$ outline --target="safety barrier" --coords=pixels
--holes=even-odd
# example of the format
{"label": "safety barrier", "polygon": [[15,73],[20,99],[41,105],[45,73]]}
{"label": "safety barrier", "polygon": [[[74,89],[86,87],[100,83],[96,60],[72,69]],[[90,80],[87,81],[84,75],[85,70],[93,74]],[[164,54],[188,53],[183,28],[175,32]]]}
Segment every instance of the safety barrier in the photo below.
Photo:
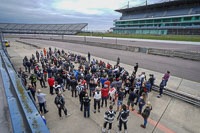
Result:
{"label": "safety barrier", "polygon": [[7,100],[9,109],[10,115],[13,131],[15,133],[22,133],[20,132],[28,133],[32,132],[33,133],[49,133],[49,131],[43,120],[40,115],[35,105],[31,99],[21,81],[11,63],[5,52],[2,47],[0,51],[1,58],[0,63],[1,73],[5,90]]}

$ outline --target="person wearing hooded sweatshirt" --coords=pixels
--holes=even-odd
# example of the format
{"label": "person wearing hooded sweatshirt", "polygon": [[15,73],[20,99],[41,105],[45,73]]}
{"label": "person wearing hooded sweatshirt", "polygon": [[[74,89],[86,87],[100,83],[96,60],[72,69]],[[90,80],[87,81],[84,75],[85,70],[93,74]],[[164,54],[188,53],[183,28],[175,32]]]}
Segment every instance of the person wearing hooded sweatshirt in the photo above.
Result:
{"label": "person wearing hooded sweatshirt", "polygon": [[107,103],[108,95],[109,90],[108,85],[105,84],[103,88],[101,90],[102,98],[102,102],[101,106],[102,108],[105,100],[105,107],[107,107]]}
{"label": "person wearing hooded sweatshirt", "polygon": [[98,88],[97,87],[94,93],[94,113],[96,113],[96,107],[98,104],[98,112],[100,112],[100,108],[101,94],[101,90]]}

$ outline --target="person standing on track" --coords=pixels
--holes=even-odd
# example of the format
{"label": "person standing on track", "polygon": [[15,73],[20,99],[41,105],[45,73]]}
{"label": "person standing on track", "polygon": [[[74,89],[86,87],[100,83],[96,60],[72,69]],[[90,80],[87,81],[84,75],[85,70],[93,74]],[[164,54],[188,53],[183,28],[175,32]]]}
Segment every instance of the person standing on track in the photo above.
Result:
{"label": "person standing on track", "polygon": [[144,119],[144,126],[143,124],[139,125],[143,128],[146,128],[147,122],[147,120],[150,115],[150,113],[152,109],[151,103],[148,101],[147,105],[142,114],[142,116]]}
{"label": "person standing on track", "polygon": [[112,125],[113,122],[115,117],[116,113],[113,109],[113,107],[111,104],[109,107],[109,110],[105,112],[104,117],[105,120],[104,125],[102,129],[102,132],[105,133],[107,124],[109,124],[109,126],[108,133],[111,133]]}
{"label": "person standing on track", "polygon": [[136,65],[134,67],[134,72],[136,75],[138,68],[138,63],[136,63]]}
{"label": "person standing on track", "polygon": [[54,93],[53,92],[53,88],[55,81],[53,77],[52,76],[48,79],[48,83],[50,88],[50,94],[53,95]]}
{"label": "person standing on track", "polygon": [[31,80],[32,87],[33,85],[36,89],[37,76],[36,73],[35,75],[33,71],[29,79]]}
{"label": "person standing on track", "polygon": [[46,58],[46,49],[45,48],[43,49],[44,55]]}
{"label": "person standing on track", "polygon": [[127,108],[125,104],[122,105],[122,110],[119,114],[117,118],[118,121],[119,119],[119,129],[118,133],[121,133],[122,127],[122,123],[124,126],[125,133],[127,133],[127,123],[129,114],[129,110]]}
{"label": "person standing on track", "polygon": [[101,91],[98,87],[95,89],[94,96],[94,113],[96,113],[96,107],[98,104],[98,112],[100,112],[100,107],[101,95]]}
{"label": "person standing on track", "polygon": [[120,63],[120,58],[118,56],[117,61],[117,67]]}
{"label": "person standing on track", "polygon": [[108,95],[109,90],[108,85],[104,85],[104,86],[101,90],[102,98],[102,102],[101,106],[102,108],[105,100],[105,107],[107,107],[107,103]]}
{"label": "person standing on track", "polygon": [[45,105],[46,103],[46,99],[45,98],[46,94],[40,92],[42,91],[39,89],[38,90],[37,99],[38,99],[40,110],[41,112],[45,111],[43,112],[46,113],[49,111],[47,110],[46,109]]}
{"label": "person standing on track", "polygon": [[159,96],[157,96],[158,98],[162,97],[164,86],[165,88],[166,83],[165,83],[166,81],[163,76],[161,83],[160,84]]}
{"label": "person standing on track", "polygon": [[90,52],[88,52],[88,61],[90,64]]}
{"label": "person standing on track", "polygon": [[90,116],[90,103],[91,99],[89,97],[87,93],[86,92],[85,97],[83,97],[84,111],[84,116],[86,119],[86,111],[87,113],[88,119]]}
{"label": "person standing on track", "polygon": [[67,110],[65,106],[65,102],[64,97],[63,97],[61,92],[60,91],[56,97],[55,96],[55,101],[54,102],[56,105],[58,109],[58,114],[59,112],[60,119],[62,119],[62,115],[61,111],[63,110],[66,117],[70,115],[67,115]]}
{"label": "person standing on track", "polygon": [[167,71],[164,76],[165,84],[166,87],[168,81],[170,77],[170,71]]}

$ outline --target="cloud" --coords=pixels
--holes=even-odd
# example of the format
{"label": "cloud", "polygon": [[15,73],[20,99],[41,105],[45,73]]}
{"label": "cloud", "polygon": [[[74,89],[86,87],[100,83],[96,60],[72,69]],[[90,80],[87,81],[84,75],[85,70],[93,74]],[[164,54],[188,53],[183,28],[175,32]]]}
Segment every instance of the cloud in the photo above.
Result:
{"label": "cloud", "polygon": [[[107,30],[112,27],[113,27],[113,20],[118,19],[120,19],[119,18],[121,14],[114,11],[116,9],[118,9],[122,7],[128,3],[128,0],[0,0],[0,22],[11,23],[30,23],[34,24],[39,23],[56,23],[60,24],[65,23],[88,23],[88,30]],[[140,0],[131,0],[133,1],[129,3],[131,4],[135,4],[137,3],[142,1]]]}

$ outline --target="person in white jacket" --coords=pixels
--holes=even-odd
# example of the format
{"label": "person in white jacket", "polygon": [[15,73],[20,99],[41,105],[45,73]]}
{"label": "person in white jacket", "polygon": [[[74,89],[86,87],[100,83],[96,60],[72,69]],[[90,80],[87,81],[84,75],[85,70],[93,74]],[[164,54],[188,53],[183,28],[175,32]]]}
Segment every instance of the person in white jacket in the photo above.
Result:
{"label": "person in white jacket", "polygon": [[101,95],[101,91],[98,87],[95,89],[94,96],[94,113],[96,113],[96,107],[98,104],[98,112],[100,112],[100,107]]}

